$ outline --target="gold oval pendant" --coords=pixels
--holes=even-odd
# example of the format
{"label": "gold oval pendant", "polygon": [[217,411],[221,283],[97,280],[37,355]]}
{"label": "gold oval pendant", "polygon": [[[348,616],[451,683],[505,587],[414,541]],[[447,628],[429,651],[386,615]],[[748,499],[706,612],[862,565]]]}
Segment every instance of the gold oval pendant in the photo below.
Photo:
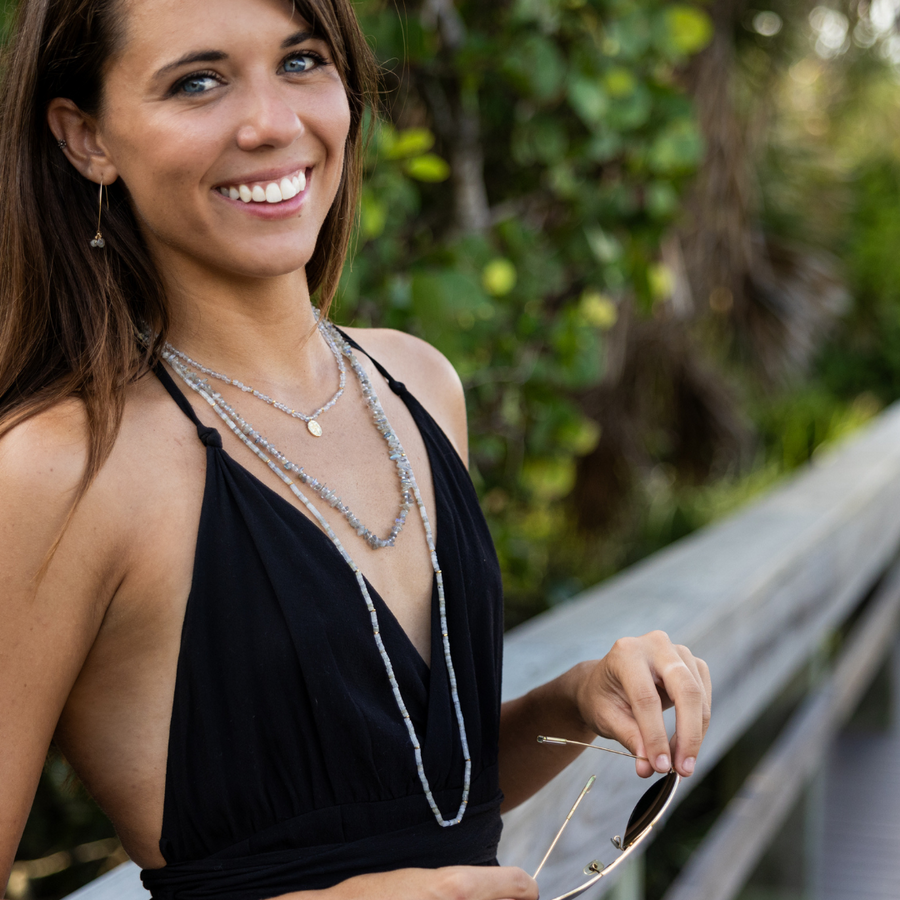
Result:
{"label": "gold oval pendant", "polygon": [[316,437],[321,437],[323,433],[322,429],[318,422],[314,420],[310,420],[307,424],[307,428],[312,435]]}

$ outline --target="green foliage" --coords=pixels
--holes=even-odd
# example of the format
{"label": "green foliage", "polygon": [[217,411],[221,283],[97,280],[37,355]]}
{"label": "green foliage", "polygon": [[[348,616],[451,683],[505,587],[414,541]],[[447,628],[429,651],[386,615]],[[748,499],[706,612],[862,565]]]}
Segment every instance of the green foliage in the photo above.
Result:
{"label": "green foliage", "polygon": [[[460,371],[469,397],[472,473],[483,498],[500,557],[513,622],[542,608],[556,578],[551,561],[564,532],[564,499],[572,487],[576,460],[597,443],[597,428],[578,406],[578,392],[597,384],[603,375],[603,333],[615,324],[621,299],[634,296],[648,310],[665,286],[658,262],[660,235],[676,218],[680,193],[703,154],[691,104],[678,85],[677,68],[711,39],[712,25],[703,7],[650,0],[635,4],[611,0],[523,0],[487,7],[472,0],[456,4],[467,32],[460,47],[447,49],[434,22],[413,5],[400,20],[392,6],[378,0],[360,0],[356,8],[384,66],[405,59],[403,99],[375,129],[356,256],[341,285],[338,319],[384,325],[418,333],[443,351]],[[453,213],[457,200],[447,161],[454,159],[460,109],[477,114],[491,227],[474,230]],[[447,125],[448,110],[458,119]]]}
{"label": "green foliage", "polygon": [[852,200],[846,219],[845,257],[855,299],[854,308],[843,330],[828,346],[820,361],[820,370],[825,383],[841,397],[872,390],[884,404],[900,398],[900,256],[897,252],[900,240],[900,159],[881,156],[864,162],[857,170],[850,184]]}

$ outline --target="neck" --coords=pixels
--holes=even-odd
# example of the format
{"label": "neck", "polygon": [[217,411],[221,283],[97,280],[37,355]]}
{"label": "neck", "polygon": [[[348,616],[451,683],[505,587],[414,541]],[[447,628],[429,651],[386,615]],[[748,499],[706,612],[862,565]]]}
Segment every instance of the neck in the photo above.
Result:
{"label": "neck", "polygon": [[334,367],[333,356],[318,333],[304,270],[268,278],[243,278],[225,273],[206,273],[204,278],[181,277],[188,273],[173,273],[169,267],[166,282],[170,311],[169,343],[208,367],[263,388],[287,388],[303,391],[321,381],[324,371],[330,372]]}

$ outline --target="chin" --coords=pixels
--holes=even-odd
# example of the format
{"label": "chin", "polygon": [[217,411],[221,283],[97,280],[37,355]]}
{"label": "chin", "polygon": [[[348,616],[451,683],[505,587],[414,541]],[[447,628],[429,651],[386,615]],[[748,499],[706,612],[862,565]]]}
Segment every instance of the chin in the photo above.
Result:
{"label": "chin", "polygon": [[273,278],[282,277],[304,269],[312,256],[315,248],[315,242],[292,242],[286,246],[283,241],[271,240],[238,247],[225,247],[210,257],[208,251],[197,254],[203,265],[213,270],[219,270],[230,275],[254,279]]}

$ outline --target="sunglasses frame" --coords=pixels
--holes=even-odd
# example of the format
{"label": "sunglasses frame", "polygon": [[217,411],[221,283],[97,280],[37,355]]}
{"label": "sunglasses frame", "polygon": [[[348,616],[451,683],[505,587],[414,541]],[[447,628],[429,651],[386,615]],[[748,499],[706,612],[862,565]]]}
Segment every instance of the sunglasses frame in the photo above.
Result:
{"label": "sunglasses frame", "polygon": [[[668,796],[650,820],[630,843],[620,846],[613,840],[614,845],[621,849],[620,855],[611,863],[581,885],[553,898],[553,900],[570,900],[588,890],[602,878],[614,870],[642,844],[670,806],[681,780],[677,772],[673,769],[659,779],[644,792],[641,799],[651,790],[664,781],[671,780],[671,786],[668,791]],[[539,873],[576,809],[595,781],[596,776],[591,776],[566,818],[537,869],[534,878]],[[570,741],[564,739],[539,736],[538,741],[542,743],[562,744],[567,743],[578,744],[582,742]],[[638,759],[629,754],[592,744],[584,744],[583,746],[627,756]],[[641,801],[639,800],[628,820],[630,824]],[[626,838],[628,829],[626,826]]]}

